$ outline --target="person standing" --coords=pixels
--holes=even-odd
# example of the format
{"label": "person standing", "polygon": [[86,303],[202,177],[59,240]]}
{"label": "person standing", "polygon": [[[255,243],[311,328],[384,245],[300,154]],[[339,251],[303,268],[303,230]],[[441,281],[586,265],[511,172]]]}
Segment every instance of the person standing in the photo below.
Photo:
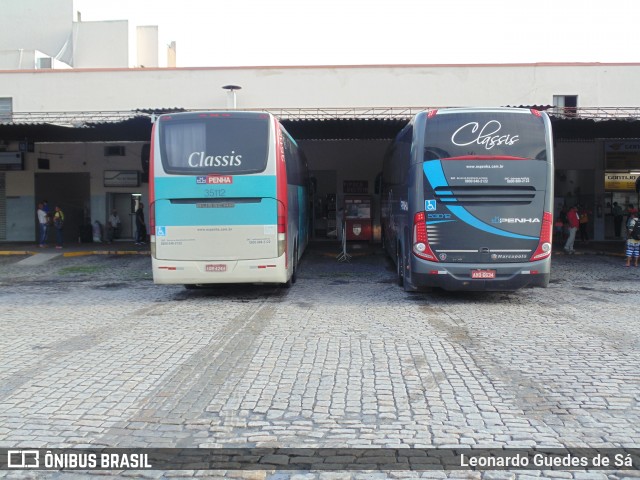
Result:
{"label": "person standing", "polygon": [[623,213],[622,208],[617,202],[613,202],[612,211],[613,218],[614,222],[614,235],[617,239],[621,237],[621,229],[623,217]]}
{"label": "person standing", "polygon": [[60,207],[56,205],[53,216],[53,225],[55,229],[56,235],[56,248],[60,250],[63,246],[63,236],[64,214]]}
{"label": "person standing", "polygon": [[630,217],[627,223],[627,231],[626,254],[626,267],[630,267],[632,257],[635,261],[634,266],[637,267],[640,255],[640,236],[638,230],[634,228],[638,222],[638,210],[630,212]]}
{"label": "person standing", "polygon": [[39,224],[39,245],[41,248],[45,247],[47,236],[48,220],[48,216],[43,208],[43,204],[39,202],[37,212],[37,216]]}
{"label": "person standing", "polygon": [[43,200],[42,203],[42,208],[47,215],[47,225],[51,225],[51,221],[52,219],[51,214],[51,210],[49,207],[49,201],[47,200]]}
{"label": "person standing", "polygon": [[633,215],[634,211],[637,215],[638,211],[634,206],[633,204],[629,203],[626,210],[627,219],[626,220],[626,225],[633,217]]}
{"label": "person standing", "polygon": [[569,236],[565,244],[564,248],[565,252],[571,254],[575,253],[574,246],[575,238],[580,224],[578,212],[576,206],[573,206],[567,214],[567,218],[569,229]]}
{"label": "person standing", "polygon": [[107,223],[107,239],[108,243],[112,243],[117,236],[117,232],[120,227],[121,222],[116,209],[113,209]]}
{"label": "person standing", "polygon": [[588,231],[589,213],[586,208],[587,207],[580,206],[579,211],[579,225],[580,241],[587,245],[588,245]]}
{"label": "person standing", "polygon": [[135,245],[142,245],[145,243],[147,234],[146,230],[146,226],[144,218],[144,212],[143,208],[144,206],[142,202],[140,202],[137,210],[136,211],[136,240]]}

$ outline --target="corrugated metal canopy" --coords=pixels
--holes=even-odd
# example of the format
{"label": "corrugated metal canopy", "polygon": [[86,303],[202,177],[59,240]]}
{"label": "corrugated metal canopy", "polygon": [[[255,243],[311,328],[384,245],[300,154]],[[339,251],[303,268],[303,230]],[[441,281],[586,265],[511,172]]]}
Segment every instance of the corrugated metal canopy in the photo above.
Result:
{"label": "corrugated metal canopy", "polygon": [[[78,112],[23,114],[13,114],[11,121],[0,123],[0,140],[4,142],[19,141],[40,142],[149,141],[153,118],[160,113],[183,111],[183,109],[172,108],[121,112]],[[392,139],[415,113],[424,109],[408,108],[373,109],[281,109],[272,111],[281,121],[294,138],[300,140],[337,140]],[[551,113],[555,139],[640,138],[640,116],[632,116],[636,109],[616,109],[617,116],[608,110],[598,116],[586,116],[589,112],[579,109],[563,116]],[[550,107],[535,107],[547,111]]]}

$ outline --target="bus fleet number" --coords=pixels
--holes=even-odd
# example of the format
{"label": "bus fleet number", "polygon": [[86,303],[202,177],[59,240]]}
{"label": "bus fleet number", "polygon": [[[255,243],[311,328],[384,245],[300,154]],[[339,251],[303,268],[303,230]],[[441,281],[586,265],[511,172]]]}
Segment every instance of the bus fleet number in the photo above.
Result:
{"label": "bus fleet number", "polygon": [[205,196],[209,198],[225,197],[226,195],[226,190],[224,189],[206,189],[205,192]]}

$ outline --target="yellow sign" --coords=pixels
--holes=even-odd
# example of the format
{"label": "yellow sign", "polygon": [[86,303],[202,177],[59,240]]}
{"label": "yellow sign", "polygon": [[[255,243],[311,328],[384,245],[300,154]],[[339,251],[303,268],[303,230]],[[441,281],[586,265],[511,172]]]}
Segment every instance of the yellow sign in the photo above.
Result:
{"label": "yellow sign", "polygon": [[638,175],[634,174],[613,172],[606,172],[605,175],[605,190],[609,191],[614,190],[631,191],[635,191],[635,186]]}

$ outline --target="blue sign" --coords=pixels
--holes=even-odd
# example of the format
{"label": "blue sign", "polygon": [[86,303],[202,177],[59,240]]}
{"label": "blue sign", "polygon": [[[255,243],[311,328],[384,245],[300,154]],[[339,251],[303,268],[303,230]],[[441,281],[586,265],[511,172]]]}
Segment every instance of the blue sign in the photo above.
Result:
{"label": "blue sign", "polygon": [[430,200],[426,200],[425,203],[425,210],[428,211],[435,211],[437,206],[436,204],[436,200],[434,199]]}
{"label": "blue sign", "polygon": [[207,184],[207,177],[205,176],[197,176],[196,179],[196,183],[199,184]]}
{"label": "blue sign", "polygon": [[166,236],[166,227],[162,226],[156,226],[156,236]]}

